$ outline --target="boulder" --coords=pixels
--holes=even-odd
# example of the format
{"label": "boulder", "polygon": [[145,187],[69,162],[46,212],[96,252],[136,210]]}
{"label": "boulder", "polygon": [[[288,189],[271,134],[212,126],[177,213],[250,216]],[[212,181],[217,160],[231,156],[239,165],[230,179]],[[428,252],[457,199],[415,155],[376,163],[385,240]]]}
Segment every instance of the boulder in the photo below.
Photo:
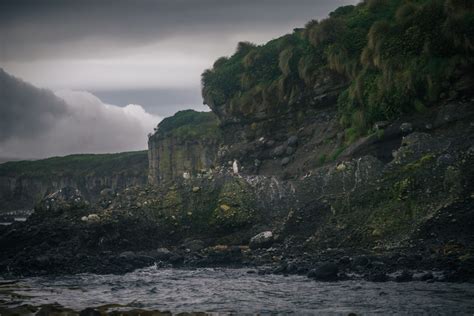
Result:
{"label": "boulder", "polygon": [[405,122],[400,125],[400,131],[401,129],[402,133],[407,134],[412,132],[413,131],[413,127],[411,123],[409,123]]}
{"label": "boulder", "polygon": [[292,136],[288,138],[287,142],[288,146],[297,146],[298,142],[298,137],[296,136]]}
{"label": "boulder", "polygon": [[273,243],[274,239],[273,238],[273,233],[270,231],[266,231],[258,234],[251,238],[250,241],[249,245],[251,249],[266,248],[270,247]]}
{"label": "boulder", "polygon": [[290,158],[288,157],[286,157],[281,160],[281,165],[284,166],[288,165],[290,161]]}
{"label": "boulder", "polygon": [[166,248],[162,247],[163,248],[158,248],[158,249],[151,252],[151,255],[155,258],[159,260],[165,260],[169,259],[172,255],[172,252],[170,251]]}
{"label": "boulder", "polygon": [[338,267],[335,263],[329,262],[323,264],[315,269],[311,270],[308,274],[308,277],[312,278],[319,281],[336,281],[338,277],[338,273],[339,271]]}
{"label": "boulder", "polygon": [[408,282],[413,280],[413,274],[408,271],[404,270],[403,272],[395,277],[395,281],[398,282]]}
{"label": "boulder", "polygon": [[282,145],[281,145],[277,147],[273,150],[273,152],[272,153],[274,157],[279,157],[285,154],[286,150],[286,146]]}
{"label": "boulder", "polygon": [[287,147],[286,152],[287,155],[291,155],[295,153],[296,149],[295,151],[295,148],[290,146],[291,147]]}

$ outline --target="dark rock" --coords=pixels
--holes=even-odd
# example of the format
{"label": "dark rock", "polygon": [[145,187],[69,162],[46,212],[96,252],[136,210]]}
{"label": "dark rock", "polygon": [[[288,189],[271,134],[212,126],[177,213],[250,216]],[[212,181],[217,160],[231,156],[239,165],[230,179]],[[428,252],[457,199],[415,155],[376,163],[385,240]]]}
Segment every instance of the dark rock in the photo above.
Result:
{"label": "dark rock", "polygon": [[351,260],[352,259],[348,256],[343,256],[345,257],[341,257],[339,260],[339,264],[344,265],[350,264]]}
{"label": "dark rock", "polygon": [[185,241],[182,246],[186,249],[188,249],[192,252],[196,252],[201,250],[205,248],[205,245],[203,241],[199,240],[187,240],[189,241]]}
{"label": "dark rock", "polygon": [[286,157],[281,160],[281,165],[284,166],[288,165],[290,161],[290,158],[288,157]]}
{"label": "dark rock", "polygon": [[389,278],[385,273],[381,272],[377,273],[374,273],[369,275],[367,279],[372,282],[385,282],[389,280]]}
{"label": "dark rock", "polygon": [[295,149],[294,147],[287,147],[286,151],[286,155],[290,155],[294,154],[296,150]]}
{"label": "dark rock", "polygon": [[405,122],[400,125],[400,129],[402,132],[403,133],[407,134],[412,132],[413,131],[413,127],[411,123],[409,123]]}
{"label": "dark rock", "polygon": [[265,142],[265,146],[268,148],[270,148],[274,146],[275,145],[275,141],[273,140],[269,140]]}
{"label": "dark rock", "polygon": [[395,279],[396,282],[408,282],[413,280],[413,274],[408,271],[404,270],[401,274],[396,276]]}
{"label": "dark rock", "polygon": [[83,310],[79,313],[79,316],[100,316],[101,314],[100,312],[92,308],[87,308]]}
{"label": "dark rock", "polygon": [[250,249],[266,248],[270,247],[273,243],[274,241],[273,237],[273,233],[270,231],[267,231],[260,233],[251,238],[249,245]]}
{"label": "dark rock", "polygon": [[273,150],[272,155],[275,157],[279,157],[285,154],[286,150],[286,146],[282,145],[281,145],[277,147]]}
{"label": "dark rock", "polygon": [[427,281],[433,279],[434,279],[434,277],[432,273],[430,272],[428,272],[423,274],[419,277],[420,281]]}
{"label": "dark rock", "polygon": [[319,281],[333,281],[337,280],[339,270],[337,265],[333,263],[325,263],[323,264],[317,268],[312,270],[308,273],[308,277],[312,278]]}
{"label": "dark rock", "polygon": [[293,136],[289,137],[287,142],[288,146],[297,146],[298,144],[298,137],[296,136]]}
{"label": "dark rock", "polygon": [[365,256],[358,256],[354,258],[352,263],[354,267],[365,267],[369,264],[370,260]]}
{"label": "dark rock", "polygon": [[261,164],[261,160],[257,159],[254,160],[254,165],[255,167],[259,167]]}
{"label": "dark rock", "polygon": [[274,269],[273,269],[272,273],[274,274],[278,274],[285,273],[287,271],[287,267],[286,263],[283,263],[281,264]]}
{"label": "dark rock", "polygon": [[157,259],[158,260],[167,260],[171,257],[172,253],[166,248],[159,248],[155,250],[149,252],[149,255]]}

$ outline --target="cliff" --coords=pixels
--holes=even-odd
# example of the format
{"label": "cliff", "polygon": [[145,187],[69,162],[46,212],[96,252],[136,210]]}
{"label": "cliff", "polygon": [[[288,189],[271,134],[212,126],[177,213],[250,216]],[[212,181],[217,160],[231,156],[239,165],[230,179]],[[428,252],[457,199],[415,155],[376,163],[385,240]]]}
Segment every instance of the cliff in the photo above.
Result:
{"label": "cliff", "polygon": [[198,173],[206,173],[210,169],[215,167],[216,158],[221,139],[221,135],[218,126],[218,121],[214,114],[209,112],[198,112],[191,110],[177,112],[173,117],[166,118],[159,124],[155,133],[149,137],[148,143],[149,147],[148,154],[149,163],[148,178],[148,182],[152,184],[159,184],[171,181],[179,178],[197,176]]}
{"label": "cliff", "polygon": [[[304,27],[262,45],[256,45],[246,42],[239,43],[233,56],[219,58],[202,76],[202,93],[204,101],[221,120],[228,153],[224,160],[235,157],[250,173],[286,175],[303,175],[313,168],[337,157],[357,140],[377,132],[377,126],[392,122],[408,114],[422,113],[441,102],[447,102],[461,95],[472,93],[473,79],[473,62],[472,3],[465,1],[437,1],[367,0],[355,5],[340,7],[323,20],[308,22]],[[395,142],[378,153],[389,153],[382,160],[390,159],[390,152],[397,146]],[[299,138],[297,146],[295,136]]]}
{"label": "cliff", "polygon": [[33,161],[17,161],[0,164],[0,210],[32,209],[35,203],[44,197],[45,193],[50,193],[64,187],[71,187],[78,188],[88,200],[93,202],[99,199],[100,193],[103,189],[122,190],[129,186],[142,185],[146,184],[147,160],[147,152],[134,152],[114,154],[80,155],[73,155],[62,157],[57,157]]}

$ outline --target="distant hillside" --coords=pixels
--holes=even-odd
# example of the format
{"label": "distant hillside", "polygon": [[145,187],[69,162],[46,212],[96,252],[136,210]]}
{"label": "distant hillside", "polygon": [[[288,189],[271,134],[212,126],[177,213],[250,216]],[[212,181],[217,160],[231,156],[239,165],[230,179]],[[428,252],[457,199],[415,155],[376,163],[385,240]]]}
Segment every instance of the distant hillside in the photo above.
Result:
{"label": "distant hillside", "polygon": [[67,175],[74,176],[81,176],[89,174],[101,175],[105,175],[116,172],[123,172],[129,174],[140,174],[146,166],[147,162],[147,151],[137,151],[135,152],[130,152],[107,154],[80,154],[36,160],[13,161],[0,164],[0,176],[63,176]]}
{"label": "distant hillside", "polygon": [[81,154],[30,161],[16,161],[0,164],[0,210],[27,208],[32,208],[35,202],[49,192],[68,186],[77,188],[90,200],[95,201],[103,189],[108,188],[115,190],[120,190],[133,185],[145,185],[147,176],[148,162],[146,151],[138,151],[112,154]]}

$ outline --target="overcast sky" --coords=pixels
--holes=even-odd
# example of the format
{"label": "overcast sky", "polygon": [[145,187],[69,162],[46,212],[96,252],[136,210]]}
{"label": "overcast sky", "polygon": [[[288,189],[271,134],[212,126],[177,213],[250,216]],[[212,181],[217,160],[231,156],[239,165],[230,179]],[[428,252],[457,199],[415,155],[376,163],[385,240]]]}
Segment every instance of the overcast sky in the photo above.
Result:
{"label": "overcast sky", "polygon": [[348,0],[157,0],[126,1],[122,0],[1,0],[0,5],[0,63],[7,72],[39,86],[54,90],[75,89],[91,91],[108,102],[113,101],[120,105],[145,102],[144,107],[155,114],[168,115],[176,108],[200,107],[200,74],[220,56],[232,54],[238,41],[248,40],[257,43],[262,43],[289,32],[294,28],[303,26],[309,19],[325,17],[331,11],[339,6],[356,2]]}
{"label": "overcast sky", "polygon": [[162,0],[40,0],[0,0],[0,67],[10,74],[36,86],[49,89],[53,91],[78,90],[94,94],[104,103],[113,104],[124,107],[129,104],[139,104],[149,113],[162,117],[170,115],[179,110],[189,108],[208,110],[202,103],[200,92],[200,74],[220,56],[231,55],[239,41],[262,43],[287,33],[313,19],[320,19],[339,6],[359,2],[352,0]]}

